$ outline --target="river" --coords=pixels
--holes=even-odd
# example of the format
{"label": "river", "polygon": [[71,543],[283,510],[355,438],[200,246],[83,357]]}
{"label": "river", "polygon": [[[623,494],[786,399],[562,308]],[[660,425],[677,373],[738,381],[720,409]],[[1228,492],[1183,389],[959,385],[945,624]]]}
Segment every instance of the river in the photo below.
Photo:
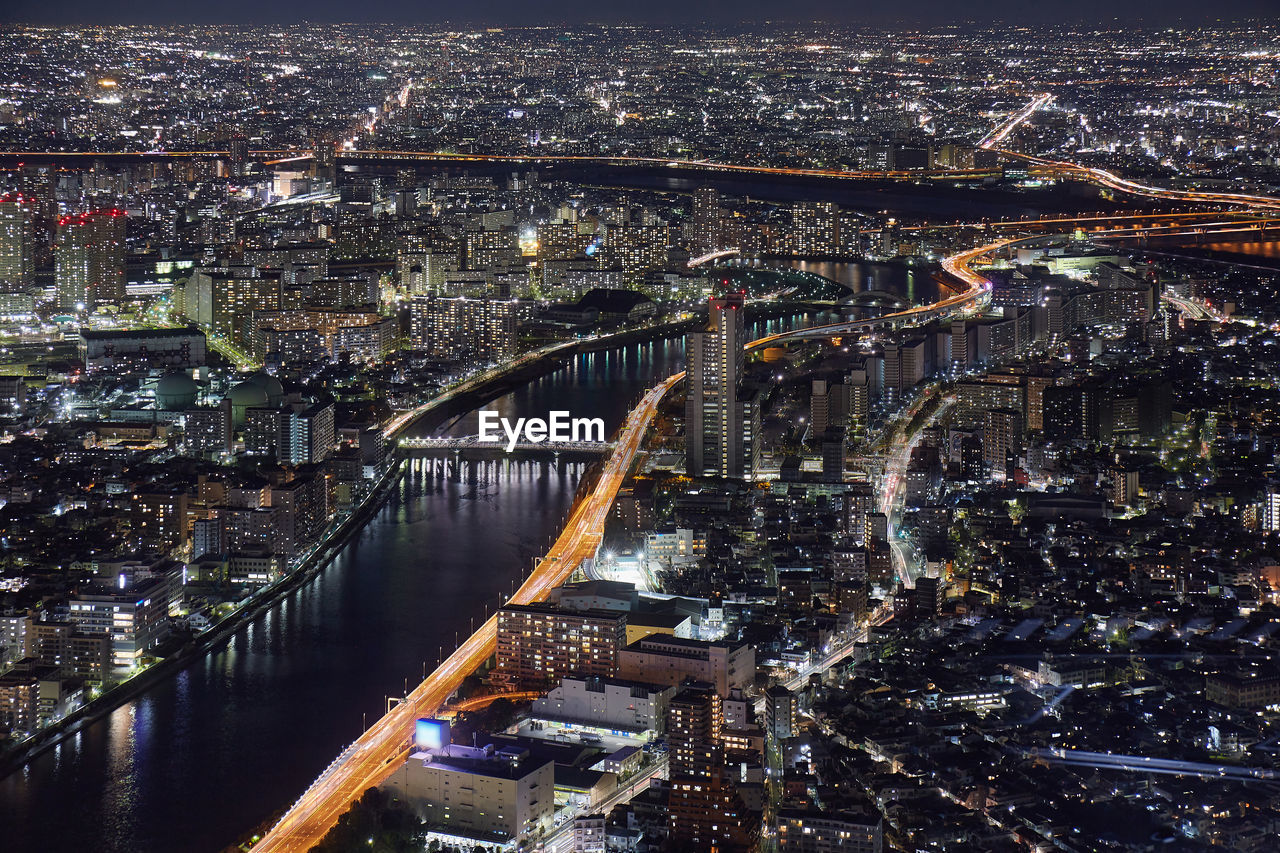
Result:
{"label": "river", "polygon": [[[5,852],[213,853],[235,843],[297,796],[341,750],[383,711],[386,695],[399,695],[462,636],[523,576],[561,528],[586,464],[530,457],[522,461],[470,462],[459,479],[446,478],[427,460],[414,460],[391,498],[334,562],[233,636],[227,644],[0,780],[0,836]],[[552,408],[604,419],[611,433],[646,388],[684,365],[682,340],[642,344],[574,357],[567,366],[489,404],[506,416],[545,416]],[[452,428],[474,433],[473,413]],[[757,332],[781,330],[776,320]]]}
{"label": "river", "polygon": [[793,267],[840,283],[855,293],[870,291],[882,291],[896,294],[911,303],[936,301],[938,297],[938,288],[929,271],[925,267],[918,268],[902,263],[856,262],[799,260],[790,262]]}

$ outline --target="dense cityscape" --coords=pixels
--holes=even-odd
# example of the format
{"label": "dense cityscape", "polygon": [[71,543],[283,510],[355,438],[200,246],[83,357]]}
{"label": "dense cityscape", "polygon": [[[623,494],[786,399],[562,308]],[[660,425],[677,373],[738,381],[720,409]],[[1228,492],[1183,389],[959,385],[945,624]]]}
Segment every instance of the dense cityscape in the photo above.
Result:
{"label": "dense cityscape", "polygon": [[1172,26],[553,25],[528,28],[365,25],[0,27],[0,846],[7,851],[527,851],[531,853],[1280,850],[1280,25],[1249,20]]}

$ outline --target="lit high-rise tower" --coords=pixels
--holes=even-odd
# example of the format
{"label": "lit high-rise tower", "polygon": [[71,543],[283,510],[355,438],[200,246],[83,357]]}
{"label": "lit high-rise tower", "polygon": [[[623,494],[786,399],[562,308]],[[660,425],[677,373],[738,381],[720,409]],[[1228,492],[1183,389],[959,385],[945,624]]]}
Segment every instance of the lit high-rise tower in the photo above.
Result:
{"label": "lit high-rise tower", "polygon": [[33,283],[35,268],[35,219],[37,212],[35,199],[16,193],[0,196],[0,292],[23,292]]}
{"label": "lit high-rise tower", "polygon": [[742,394],[741,388],[744,366],[745,322],[745,295],[739,292],[713,297],[710,302],[710,322],[707,331],[689,333],[687,338],[688,388],[686,407],[686,440],[687,470],[690,476],[744,477],[754,468],[755,421],[754,400]]}
{"label": "lit high-rise tower", "polygon": [[117,303],[125,296],[125,214],[122,210],[112,209],[65,216],[59,220],[55,253],[56,288],[59,307],[66,310],[91,310],[99,305]]}
{"label": "lit high-rise tower", "polygon": [[720,197],[716,189],[709,187],[700,187],[694,191],[692,198],[692,217],[693,229],[692,242],[694,253],[699,255],[716,251],[721,247]]}

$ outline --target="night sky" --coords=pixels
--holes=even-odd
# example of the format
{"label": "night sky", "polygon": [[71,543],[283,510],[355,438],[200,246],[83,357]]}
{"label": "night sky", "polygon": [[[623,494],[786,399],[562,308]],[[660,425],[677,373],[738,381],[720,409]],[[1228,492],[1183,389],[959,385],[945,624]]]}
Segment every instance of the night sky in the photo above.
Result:
{"label": "night sky", "polygon": [[980,0],[968,4],[955,0],[779,0],[648,0],[644,3],[603,0],[390,0],[220,0],[186,3],[169,0],[0,0],[0,21],[49,24],[180,23],[267,23],[368,21],[405,23],[470,22],[513,25],[548,23],[703,21],[724,24],[775,19],[884,24],[898,21],[925,24],[949,23],[969,19],[981,22],[1028,23],[1072,22],[1166,24],[1183,19],[1190,23],[1251,17],[1274,21],[1277,17],[1277,0],[1063,0],[1035,3],[1024,0]]}

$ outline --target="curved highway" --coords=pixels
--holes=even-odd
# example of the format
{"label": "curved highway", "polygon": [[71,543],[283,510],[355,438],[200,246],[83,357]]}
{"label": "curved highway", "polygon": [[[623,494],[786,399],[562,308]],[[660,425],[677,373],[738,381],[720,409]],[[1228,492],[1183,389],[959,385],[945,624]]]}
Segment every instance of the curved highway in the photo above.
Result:
{"label": "curved highway", "polygon": [[[295,851],[303,853],[321,841],[326,833],[366,790],[383,782],[408,755],[414,720],[435,714],[469,674],[480,668],[494,652],[496,644],[496,616],[491,617],[401,702],[338,756],[254,849],[260,851]],[[645,434],[664,396],[686,375],[680,371],[650,390],[627,418],[617,436],[615,446],[593,490],[576,506],[561,535],[509,602],[524,605],[543,600],[551,590],[566,581],[586,560],[593,559],[600,546],[612,503],[640,449]],[[1025,240],[1044,238],[1039,235],[1010,237],[950,256],[942,264],[947,273],[968,286],[966,290],[931,305],[917,306],[870,321],[848,321],[766,336],[746,344],[748,349],[855,332],[877,325],[926,321],[967,308],[986,296],[992,284],[972,268],[977,261]],[[1141,233],[1143,227],[1130,225],[1107,233],[1118,236]]]}
{"label": "curved highway", "polygon": [[[367,789],[384,781],[408,754],[414,719],[435,714],[464,680],[495,652],[497,618],[493,615],[412,692],[339,755],[254,849],[260,851],[309,851]],[[662,398],[685,376],[678,372],[650,390],[627,418],[618,435],[616,445],[590,494],[577,505],[559,538],[510,601],[519,605],[539,601],[598,552],[613,499],[629,471]],[[933,304],[917,306],[870,321],[847,321],[763,337],[748,344],[749,348],[849,333],[882,325],[927,321],[969,308],[987,295],[992,284],[972,268],[977,261],[1033,237],[1013,236],[964,251],[943,260],[943,270],[966,286],[963,291]],[[1280,200],[1239,194],[1187,192],[1149,187],[1122,179],[1108,172],[1009,152],[994,147],[1050,99],[1042,94],[985,138],[983,147],[1038,164],[1080,173],[1105,186],[1141,195],[1203,203],[1241,204],[1266,210],[1280,210]],[[723,166],[690,162],[698,167],[766,173],[861,177],[869,173]],[[1240,221],[1169,225],[1171,233],[1182,227],[1198,234],[1217,226],[1241,227]],[[1107,231],[1107,236],[1143,236],[1150,230],[1138,224]],[[419,155],[412,152],[358,152],[409,159]],[[499,158],[464,155],[455,160],[524,160],[537,158]],[[683,164],[651,158],[622,158],[632,162]],[[389,426],[388,433],[394,435],[411,417]],[[1270,219],[1251,225],[1264,228]]]}

